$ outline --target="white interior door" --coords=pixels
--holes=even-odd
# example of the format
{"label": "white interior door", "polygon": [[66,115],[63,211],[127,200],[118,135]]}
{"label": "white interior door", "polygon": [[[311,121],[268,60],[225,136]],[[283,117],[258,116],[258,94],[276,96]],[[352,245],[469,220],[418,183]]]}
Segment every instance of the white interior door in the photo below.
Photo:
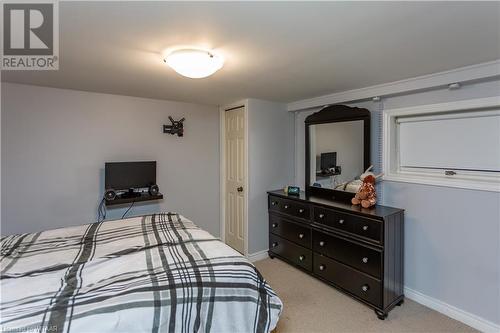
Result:
{"label": "white interior door", "polygon": [[245,231],[246,189],[245,190],[246,168],[245,139],[245,113],[244,106],[240,108],[234,109],[225,112],[225,211],[225,242],[233,248],[243,254],[245,250]]}

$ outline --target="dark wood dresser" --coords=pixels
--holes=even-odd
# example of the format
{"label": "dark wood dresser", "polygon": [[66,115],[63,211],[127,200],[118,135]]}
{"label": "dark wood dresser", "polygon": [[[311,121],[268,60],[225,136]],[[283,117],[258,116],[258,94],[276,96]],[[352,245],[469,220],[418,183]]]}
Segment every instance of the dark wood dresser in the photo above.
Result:
{"label": "dark wood dresser", "polygon": [[388,313],[394,306],[403,304],[404,299],[403,289],[404,245],[404,210],[380,205],[367,209],[341,202],[332,201],[318,197],[306,196],[303,192],[298,196],[286,195],[283,190],[268,192],[269,226],[269,254],[271,258],[277,257],[305,271],[373,308],[379,319],[385,319]]}

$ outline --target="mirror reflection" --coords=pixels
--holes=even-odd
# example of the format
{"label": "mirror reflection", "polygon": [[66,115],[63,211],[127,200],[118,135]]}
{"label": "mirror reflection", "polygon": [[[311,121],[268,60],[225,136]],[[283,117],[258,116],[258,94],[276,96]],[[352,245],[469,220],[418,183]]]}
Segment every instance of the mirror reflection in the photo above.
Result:
{"label": "mirror reflection", "polygon": [[363,120],[339,122],[311,125],[309,129],[310,133],[310,172],[311,186],[333,189],[342,191],[355,192],[359,186],[357,179],[364,170],[364,133]]}

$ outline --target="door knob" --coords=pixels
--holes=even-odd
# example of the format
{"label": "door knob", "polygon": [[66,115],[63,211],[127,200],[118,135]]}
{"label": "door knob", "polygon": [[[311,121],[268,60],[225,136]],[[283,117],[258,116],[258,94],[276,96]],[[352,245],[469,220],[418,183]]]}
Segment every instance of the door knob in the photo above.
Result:
{"label": "door knob", "polygon": [[243,187],[241,186],[237,188],[238,193],[239,192],[243,192]]}

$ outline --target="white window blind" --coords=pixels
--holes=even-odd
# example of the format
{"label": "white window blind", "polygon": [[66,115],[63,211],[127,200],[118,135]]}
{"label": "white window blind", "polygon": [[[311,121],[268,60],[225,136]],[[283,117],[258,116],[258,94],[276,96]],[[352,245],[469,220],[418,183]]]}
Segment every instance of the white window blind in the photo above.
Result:
{"label": "white window blind", "polygon": [[500,109],[495,110],[468,112],[454,112],[438,115],[427,115],[406,117],[402,116],[396,118],[398,142],[399,164],[400,168],[418,168],[491,172],[500,172]]}

